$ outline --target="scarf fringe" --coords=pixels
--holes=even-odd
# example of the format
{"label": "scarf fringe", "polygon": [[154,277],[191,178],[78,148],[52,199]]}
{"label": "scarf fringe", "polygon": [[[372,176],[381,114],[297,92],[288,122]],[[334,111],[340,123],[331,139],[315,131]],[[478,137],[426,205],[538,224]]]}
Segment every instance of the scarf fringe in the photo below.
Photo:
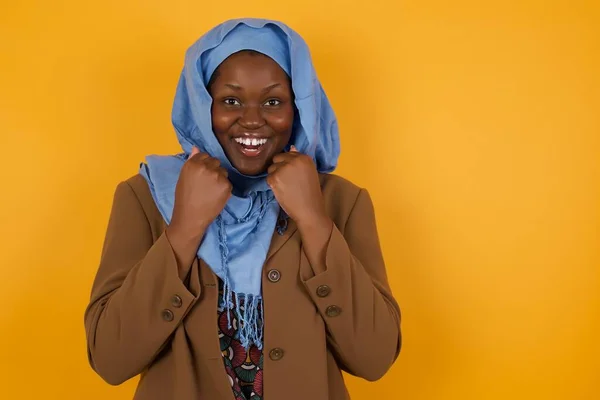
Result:
{"label": "scarf fringe", "polygon": [[[228,310],[234,310],[236,320],[238,321],[238,332],[241,345],[247,350],[254,344],[261,351],[263,347],[263,301],[262,296],[258,295],[239,293],[233,292],[230,281],[228,266],[229,250],[227,244],[227,239],[224,226],[224,222],[219,214],[217,218],[219,226],[219,244],[222,264],[224,268],[224,282],[223,291],[224,291],[222,307]],[[267,210],[268,198],[266,195],[261,193],[262,204],[256,225],[253,230],[254,231],[262,219]],[[231,313],[227,312],[227,318],[228,328],[232,329],[231,318]]]}
{"label": "scarf fringe", "polygon": [[[235,319],[238,321],[238,332],[240,343],[248,351],[253,344],[261,351],[263,347],[263,301],[262,296],[232,292],[228,277],[224,281],[224,288],[223,301],[221,305],[224,309],[233,310]],[[231,312],[227,312],[227,317],[228,329],[232,329],[231,316]]]}

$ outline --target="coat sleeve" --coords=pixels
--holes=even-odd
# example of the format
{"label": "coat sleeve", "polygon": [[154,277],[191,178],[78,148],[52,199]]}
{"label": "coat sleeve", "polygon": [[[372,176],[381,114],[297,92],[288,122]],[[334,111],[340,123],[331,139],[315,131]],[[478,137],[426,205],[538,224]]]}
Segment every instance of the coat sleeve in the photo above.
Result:
{"label": "coat sleeve", "polygon": [[116,189],[98,271],[93,285],[90,302],[85,312],[85,322],[88,356],[91,367],[108,383],[117,385],[141,373],[168,342],[171,336],[199,295],[190,291],[179,275],[176,258],[168,239],[164,233],[154,242],[149,222],[136,194],[127,182],[122,182]]}
{"label": "coat sleeve", "polygon": [[390,289],[378,237],[372,201],[367,191],[362,189],[359,193],[342,233],[339,228],[334,225],[326,250],[326,271],[315,275],[303,251],[301,257],[301,276],[309,294],[326,324],[329,345],[341,365],[347,372],[371,381],[381,378],[389,369],[399,355],[401,344],[400,319],[400,310]]}

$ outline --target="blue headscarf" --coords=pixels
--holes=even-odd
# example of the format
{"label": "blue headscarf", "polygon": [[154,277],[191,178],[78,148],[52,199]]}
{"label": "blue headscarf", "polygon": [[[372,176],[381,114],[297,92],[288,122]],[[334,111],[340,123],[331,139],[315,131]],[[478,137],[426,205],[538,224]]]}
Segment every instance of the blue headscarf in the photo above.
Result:
{"label": "blue headscarf", "polygon": [[175,189],[181,168],[194,146],[220,161],[222,166],[229,171],[229,177],[234,187],[234,193],[221,213],[207,230],[198,251],[198,255],[224,283],[223,307],[234,311],[233,315],[238,321],[240,342],[247,349],[253,344],[262,349],[263,324],[261,286],[262,270],[280,212],[280,208],[266,182],[266,175],[246,176],[237,171],[229,161],[212,130],[211,117],[212,98],[206,89],[212,74],[227,57],[242,50],[254,50],[272,58],[290,77],[298,112],[291,141],[286,149],[293,145],[301,152],[312,157],[319,172],[326,173],[335,170],[340,150],[337,120],[313,68],[308,46],[300,36],[283,23],[260,19],[236,19],[222,23],[205,34],[186,51],[185,63],[176,92],[172,113],[172,121],[184,153],[171,156],[150,155],[140,167],[140,173],[148,182],[154,200],[166,223],[170,222],[173,210]]}

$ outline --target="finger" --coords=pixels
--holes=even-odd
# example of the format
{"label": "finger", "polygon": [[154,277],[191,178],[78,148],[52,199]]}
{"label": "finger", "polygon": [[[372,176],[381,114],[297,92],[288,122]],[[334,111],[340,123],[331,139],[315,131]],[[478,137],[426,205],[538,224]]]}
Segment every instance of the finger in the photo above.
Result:
{"label": "finger", "polygon": [[279,169],[280,165],[276,164],[272,164],[267,170],[268,175],[272,175],[273,174]]}
{"label": "finger", "polygon": [[218,170],[220,174],[224,176],[226,178],[228,178],[228,171],[224,168],[220,167],[222,168],[218,168],[220,169]]}
{"label": "finger", "polygon": [[278,163],[285,162],[294,158],[298,153],[279,153],[273,157],[273,163]]}
{"label": "finger", "polygon": [[293,145],[292,144],[290,151],[291,152],[297,153],[298,152],[297,148]]}
{"label": "finger", "polygon": [[218,179],[223,181],[224,183],[228,188],[231,193],[233,191],[233,187],[230,181],[225,177],[224,177],[222,173],[219,173],[218,175]]}
{"label": "finger", "polygon": [[219,160],[215,158],[211,157],[206,157],[208,158],[204,159],[204,163],[207,167],[211,169],[215,169],[220,168],[220,164],[221,164]]}
{"label": "finger", "polygon": [[[192,159],[195,161],[201,161],[206,159],[210,157],[208,154],[200,152],[197,148],[194,147],[194,148],[190,154],[189,158],[188,156],[188,161]],[[196,149],[196,151],[193,150]]]}
{"label": "finger", "polygon": [[272,174],[276,172],[278,170],[282,168],[286,165],[289,164],[288,160],[283,160],[283,161],[276,163],[271,164],[271,165],[267,170],[268,173]]}

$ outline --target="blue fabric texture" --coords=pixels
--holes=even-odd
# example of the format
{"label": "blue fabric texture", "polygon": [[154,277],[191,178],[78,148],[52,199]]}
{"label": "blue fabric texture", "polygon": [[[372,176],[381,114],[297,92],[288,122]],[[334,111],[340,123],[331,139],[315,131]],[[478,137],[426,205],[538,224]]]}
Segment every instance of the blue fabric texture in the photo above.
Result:
{"label": "blue fabric texture", "polygon": [[[175,187],[182,167],[194,146],[220,161],[222,166],[228,170],[234,191],[225,208],[207,230],[197,253],[224,283],[224,306],[232,310],[240,328],[239,332],[241,344],[248,349],[253,344],[262,350],[263,338],[262,294],[261,287],[262,271],[281,209],[266,181],[266,174],[255,176],[244,176],[232,166],[213,133],[211,121],[212,100],[206,86],[217,67],[230,55],[243,50],[257,51],[274,59],[290,77],[298,111],[291,140],[286,150],[293,144],[301,152],[312,157],[319,172],[326,173],[335,170],[340,152],[339,134],[336,117],[316,75],[307,44],[298,34],[281,22],[261,19],[236,19],[227,21],[210,30],[188,49],[175,96],[172,112],[172,121],[183,152],[171,156],[149,155],[140,166],[140,173],[147,181],[154,200],[165,221],[170,224],[174,203]],[[239,299],[244,299],[245,307],[240,307]]]}

